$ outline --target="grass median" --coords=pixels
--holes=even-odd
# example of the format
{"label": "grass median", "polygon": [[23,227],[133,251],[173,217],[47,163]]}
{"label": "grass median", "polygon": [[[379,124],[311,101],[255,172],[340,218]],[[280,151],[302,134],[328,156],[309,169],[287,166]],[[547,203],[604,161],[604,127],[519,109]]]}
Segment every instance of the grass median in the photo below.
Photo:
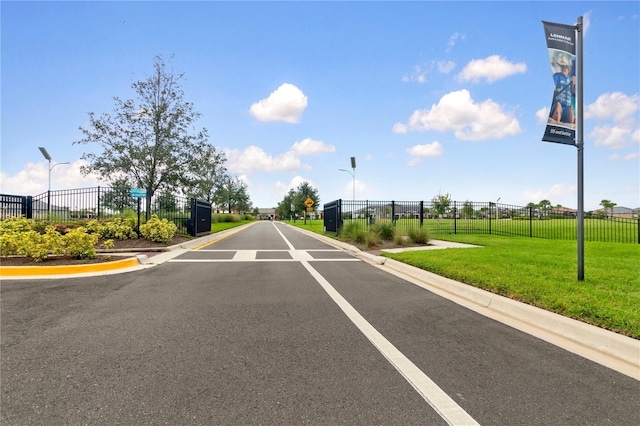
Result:
{"label": "grass median", "polygon": [[[640,244],[585,242],[584,281],[577,281],[577,241],[482,235],[451,234],[438,235],[437,239],[480,245],[482,249],[458,249],[411,251],[400,253],[382,253],[386,257],[501,295],[569,317],[635,338],[640,340]],[[322,234],[322,228],[313,223],[302,227]]]}
{"label": "grass median", "polygon": [[409,252],[383,255],[410,265],[572,318],[640,339],[640,246],[631,244],[592,242],[585,242],[584,281],[577,281],[577,243],[572,241],[478,235],[450,235],[440,239],[480,245],[482,249],[456,249]]}

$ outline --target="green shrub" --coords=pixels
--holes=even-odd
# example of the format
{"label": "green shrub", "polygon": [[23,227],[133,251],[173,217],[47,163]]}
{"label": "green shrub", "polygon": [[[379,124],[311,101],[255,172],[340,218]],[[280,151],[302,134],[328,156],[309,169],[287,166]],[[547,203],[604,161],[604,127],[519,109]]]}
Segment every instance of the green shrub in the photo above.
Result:
{"label": "green shrub", "polygon": [[374,232],[370,232],[365,234],[365,243],[368,248],[373,248],[381,246],[382,240],[379,234]]}
{"label": "green shrub", "polygon": [[360,227],[358,223],[354,222],[348,222],[340,231],[340,238],[344,240],[348,240],[353,241],[360,244],[364,243],[366,239],[366,234],[362,228]]}
{"label": "green shrub", "polygon": [[409,237],[404,235],[397,234],[394,236],[394,240],[393,240],[396,245],[403,246],[409,245],[410,240],[411,241]]}
{"label": "green shrub", "polygon": [[217,222],[239,222],[243,220],[243,216],[236,214],[232,214],[228,213],[226,214],[217,214],[218,218]]}
{"label": "green shrub", "polygon": [[88,233],[93,234],[97,234],[98,236],[102,236],[105,231],[105,223],[94,219],[89,221],[84,226]]}
{"label": "green shrub", "polygon": [[33,230],[36,224],[32,219],[27,219],[24,217],[10,217],[0,222],[0,235],[7,233],[25,232],[31,230]]}
{"label": "green shrub", "polygon": [[139,237],[133,228],[133,223],[128,218],[117,217],[112,219],[105,223],[100,237],[104,239],[108,239],[113,238],[122,240],[127,239],[134,239]]}
{"label": "green shrub", "polygon": [[371,232],[376,233],[382,240],[387,241],[394,241],[395,229],[392,223],[388,221],[380,221],[375,223],[375,224],[371,226]]}
{"label": "green shrub", "polygon": [[166,219],[160,220],[157,215],[152,215],[151,219],[146,223],[140,226],[141,235],[148,240],[165,243],[169,243],[177,231],[177,226],[172,222],[170,222]]}
{"label": "green shrub", "polygon": [[0,254],[4,256],[15,255],[19,255],[26,252],[29,244],[29,239],[24,235],[29,233],[29,236],[40,235],[32,229],[36,226],[34,221],[21,217],[12,217],[0,222]]}
{"label": "green shrub", "polygon": [[408,234],[409,238],[416,244],[428,244],[430,239],[428,231],[425,228],[422,227],[418,228],[413,228],[409,229]]}
{"label": "green shrub", "polygon": [[83,227],[75,228],[62,237],[64,242],[65,254],[76,259],[92,259],[96,257],[95,243],[97,244],[99,237],[96,233],[91,234],[87,233],[87,229]]}

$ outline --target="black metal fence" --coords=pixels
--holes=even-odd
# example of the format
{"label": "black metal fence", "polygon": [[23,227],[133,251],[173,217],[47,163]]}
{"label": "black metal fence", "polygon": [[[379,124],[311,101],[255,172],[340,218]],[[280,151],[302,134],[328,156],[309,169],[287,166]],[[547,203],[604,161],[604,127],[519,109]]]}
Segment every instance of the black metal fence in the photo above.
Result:
{"label": "black metal fence", "polygon": [[23,216],[37,220],[46,220],[64,224],[73,222],[82,219],[106,219],[117,216],[138,216],[138,210],[143,218],[155,214],[161,219],[166,219],[175,223],[179,233],[187,234],[191,215],[191,199],[168,193],[161,193],[154,195],[151,199],[151,208],[147,216],[146,199],[142,198],[133,198],[129,193],[125,193],[107,186],[99,186],[90,188],[48,191],[35,196],[24,196],[0,194],[0,220],[13,216]]}
{"label": "black metal fence", "polygon": [[[489,202],[451,201],[448,205],[423,201],[364,201],[338,200],[324,205],[339,210],[335,215],[337,232],[350,221],[366,228],[377,222],[391,221],[399,230],[407,232],[412,228],[426,228],[431,235],[446,234],[486,234],[554,239],[577,239],[577,211],[565,208],[552,208],[526,207]],[[629,217],[618,215],[614,216],[599,212],[585,214],[584,227],[584,237],[586,241],[594,241],[632,243],[640,243],[640,219],[637,213],[631,213]],[[325,223],[327,217],[325,210]]]}

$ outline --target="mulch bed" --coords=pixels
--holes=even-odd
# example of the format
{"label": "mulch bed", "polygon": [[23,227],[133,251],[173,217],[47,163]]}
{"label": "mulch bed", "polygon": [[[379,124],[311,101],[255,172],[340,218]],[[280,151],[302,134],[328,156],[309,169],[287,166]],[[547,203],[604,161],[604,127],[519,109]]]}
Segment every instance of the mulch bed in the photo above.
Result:
{"label": "mulch bed", "polygon": [[[24,257],[0,257],[0,266],[54,266],[91,264],[108,262],[121,260],[132,256],[130,255],[123,256],[116,253],[98,253],[97,257],[93,259],[75,259],[63,256],[50,256],[42,262],[36,262],[30,258]],[[145,249],[155,249],[183,243],[191,239],[181,236],[176,236],[167,244],[158,242],[154,242],[143,238],[123,240],[113,240],[114,244],[113,249],[131,249],[137,252],[144,252]],[[99,241],[95,248],[102,249],[102,241]]]}

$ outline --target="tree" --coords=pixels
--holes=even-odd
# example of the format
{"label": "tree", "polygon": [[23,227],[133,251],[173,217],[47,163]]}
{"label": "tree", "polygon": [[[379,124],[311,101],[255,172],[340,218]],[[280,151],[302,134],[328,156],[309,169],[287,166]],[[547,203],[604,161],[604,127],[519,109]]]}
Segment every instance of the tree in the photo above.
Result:
{"label": "tree", "polygon": [[175,196],[173,192],[165,188],[166,189],[161,190],[155,200],[156,210],[162,212],[174,212],[178,211],[178,204]]}
{"label": "tree", "polygon": [[103,207],[114,211],[121,212],[128,208],[133,209],[136,204],[134,200],[131,196],[131,186],[127,179],[121,179],[116,179],[112,182],[110,190],[109,190],[102,195],[100,202]]}
{"label": "tree", "polygon": [[[285,196],[283,200],[277,205],[277,212],[283,217],[288,217],[292,215],[292,212],[306,212],[307,207],[306,207],[305,202],[307,198],[311,198],[314,202],[314,210],[320,203],[320,198],[317,189],[313,188],[307,181],[303,181],[295,190],[291,189]],[[294,207],[293,211],[290,209],[292,204]]]}
{"label": "tree", "polygon": [[609,216],[613,217],[613,209],[617,204],[609,200],[605,200],[600,201],[600,204],[603,208],[605,212],[606,215],[611,215]]}
{"label": "tree", "polygon": [[202,147],[200,152],[189,164],[188,170],[183,180],[183,191],[187,196],[213,202],[215,195],[225,183],[227,176],[227,171],[224,165],[226,158],[224,154],[217,151],[214,146],[206,144]]}
{"label": "tree", "polygon": [[213,200],[217,206],[221,207],[223,211],[225,207],[230,214],[234,209],[237,212],[246,212],[252,210],[252,204],[248,195],[246,183],[237,177],[232,177],[227,174],[222,180],[222,184],[218,186],[213,196]]}
{"label": "tree", "polygon": [[474,214],[474,209],[472,203],[469,201],[465,201],[461,212],[462,216],[468,219],[472,218]]}
{"label": "tree", "polygon": [[208,137],[206,128],[196,132],[192,125],[201,115],[194,110],[193,104],[186,101],[179,82],[185,74],[175,74],[167,69],[164,61],[161,56],[156,56],[153,64],[154,72],[145,80],[134,82],[131,86],[138,100],[114,98],[116,104],[113,114],[104,113],[98,117],[93,112],[89,113],[89,126],[80,128],[84,137],[73,144],[99,144],[103,151],[99,153],[84,153],[82,157],[89,164],[80,168],[83,174],[95,173],[105,180],[126,179],[137,187],[146,188],[146,212],[148,218],[151,211],[151,199],[159,189],[175,189],[185,180],[191,160],[197,157],[198,150],[205,147]]}
{"label": "tree", "polygon": [[438,219],[437,223],[439,227],[439,220],[446,212],[451,204],[451,197],[449,193],[445,194],[439,194],[432,198],[431,202],[433,207],[434,212]]}
{"label": "tree", "polygon": [[550,201],[545,199],[546,200],[541,200],[538,204],[538,206],[544,214],[544,215],[548,215],[548,211],[551,209],[552,205]]}

